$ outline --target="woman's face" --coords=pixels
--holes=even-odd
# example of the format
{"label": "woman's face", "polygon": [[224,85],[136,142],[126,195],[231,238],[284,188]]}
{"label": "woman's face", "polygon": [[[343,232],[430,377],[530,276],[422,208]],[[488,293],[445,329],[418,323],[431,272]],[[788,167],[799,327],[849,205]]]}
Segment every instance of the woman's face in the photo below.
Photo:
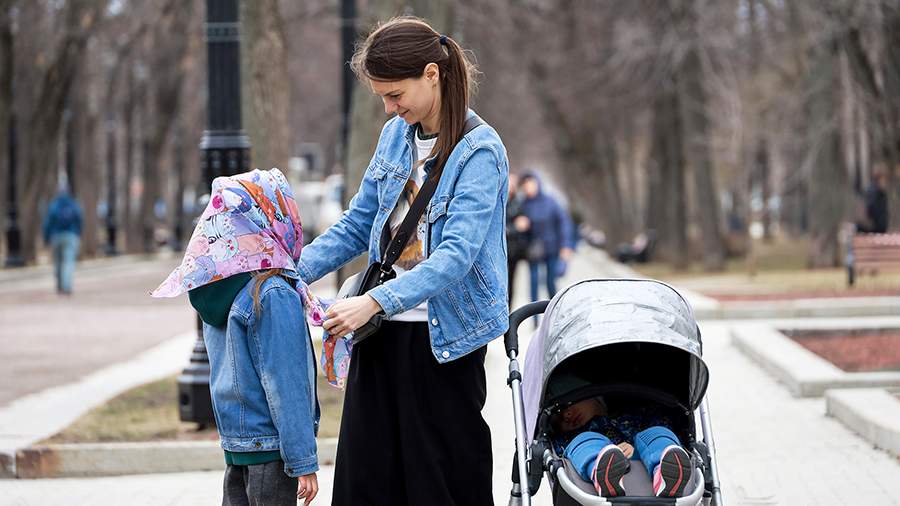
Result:
{"label": "woman's face", "polygon": [[434,133],[438,125],[440,106],[439,70],[436,64],[430,63],[426,67],[422,77],[416,78],[409,78],[397,81],[382,81],[370,79],[370,85],[374,93],[382,98],[386,114],[398,114],[409,126],[420,122],[426,129],[426,133]]}

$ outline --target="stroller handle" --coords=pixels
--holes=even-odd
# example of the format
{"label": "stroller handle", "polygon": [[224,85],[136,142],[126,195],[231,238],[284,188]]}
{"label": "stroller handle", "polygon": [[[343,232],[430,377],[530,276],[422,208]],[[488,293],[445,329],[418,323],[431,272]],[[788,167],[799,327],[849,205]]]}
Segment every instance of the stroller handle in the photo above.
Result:
{"label": "stroller handle", "polygon": [[507,356],[511,356],[512,350],[518,355],[518,327],[523,321],[533,316],[544,313],[550,301],[548,300],[543,300],[524,305],[510,314],[509,321],[509,328],[505,336],[505,345]]}

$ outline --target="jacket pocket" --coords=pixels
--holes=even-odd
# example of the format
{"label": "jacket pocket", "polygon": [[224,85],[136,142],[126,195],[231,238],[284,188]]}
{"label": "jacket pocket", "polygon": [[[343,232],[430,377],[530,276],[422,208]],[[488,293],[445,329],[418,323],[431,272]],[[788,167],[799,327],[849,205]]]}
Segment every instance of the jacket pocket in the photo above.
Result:
{"label": "jacket pocket", "polygon": [[474,288],[480,301],[489,306],[493,306],[497,301],[496,291],[489,288],[491,286],[496,286],[498,281],[494,280],[493,284],[488,278],[487,273],[480,267],[477,258],[473,265],[472,272],[475,278],[475,284]]}

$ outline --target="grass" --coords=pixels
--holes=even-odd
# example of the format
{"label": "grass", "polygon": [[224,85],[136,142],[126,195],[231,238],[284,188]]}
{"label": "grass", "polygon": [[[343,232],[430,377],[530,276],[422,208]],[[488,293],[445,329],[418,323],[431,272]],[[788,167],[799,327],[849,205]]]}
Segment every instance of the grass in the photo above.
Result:
{"label": "grass", "polygon": [[859,277],[856,286],[851,288],[846,285],[846,268],[808,269],[806,263],[809,244],[806,239],[777,238],[771,242],[754,241],[752,259],[728,259],[724,271],[712,273],[703,271],[701,264],[695,262],[688,270],[678,271],[665,263],[657,262],[633,266],[644,276],[665,281],[710,295],[785,294],[815,294],[841,296],[860,295],[870,293],[894,293],[900,296],[900,272],[883,272],[875,276],[868,275]]}
{"label": "grass", "polygon": [[[177,376],[172,376],[162,380],[136,387],[91,410],[61,432],[42,441],[38,444],[158,441],[189,440],[218,440],[215,427],[198,431],[197,424],[181,422],[178,415],[177,390]],[[322,414],[319,433],[319,437],[336,437],[339,429],[343,396],[343,392],[325,383],[323,377],[319,374],[318,393]]]}

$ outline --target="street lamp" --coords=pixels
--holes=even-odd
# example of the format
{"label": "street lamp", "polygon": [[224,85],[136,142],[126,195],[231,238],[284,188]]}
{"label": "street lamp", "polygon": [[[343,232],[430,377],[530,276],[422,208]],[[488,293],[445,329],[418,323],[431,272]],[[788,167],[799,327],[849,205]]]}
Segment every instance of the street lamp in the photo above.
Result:
{"label": "street lamp", "polygon": [[107,116],[106,122],[107,150],[107,201],[105,222],[106,220],[107,237],[106,254],[109,256],[117,255],[116,240],[117,229],[116,228],[116,194],[115,190],[116,184],[116,154],[115,131],[115,122],[111,111]]}
{"label": "street lamp", "polygon": [[[250,169],[250,141],[242,129],[241,114],[239,0],[207,0],[205,31],[207,50],[207,79],[208,101],[207,128],[204,132],[200,145],[204,195],[200,201],[207,200],[209,188],[216,177],[244,172]],[[180,420],[199,423],[202,427],[214,421],[209,388],[209,366],[208,357],[202,337],[202,324],[198,318],[198,335],[189,364],[178,377]]]}

